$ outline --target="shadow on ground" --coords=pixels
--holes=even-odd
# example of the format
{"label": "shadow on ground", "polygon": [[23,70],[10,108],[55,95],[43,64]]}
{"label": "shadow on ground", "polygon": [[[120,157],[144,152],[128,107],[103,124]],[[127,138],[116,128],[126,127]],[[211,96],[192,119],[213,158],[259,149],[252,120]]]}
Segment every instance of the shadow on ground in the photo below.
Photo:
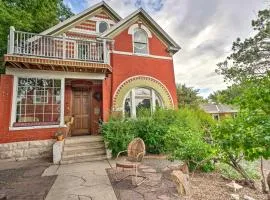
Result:
{"label": "shadow on ground", "polygon": [[16,162],[0,162],[0,195],[6,195],[8,200],[41,200],[45,199],[47,194],[54,182],[57,176],[41,177],[41,175],[46,168],[52,164],[49,160],[45,159],[34,159],[36,160],[31,160]]}

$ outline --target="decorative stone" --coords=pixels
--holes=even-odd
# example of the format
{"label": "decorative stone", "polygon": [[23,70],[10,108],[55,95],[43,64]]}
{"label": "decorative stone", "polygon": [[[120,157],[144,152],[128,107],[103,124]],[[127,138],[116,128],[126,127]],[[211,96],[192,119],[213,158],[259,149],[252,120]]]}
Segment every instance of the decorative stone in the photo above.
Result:
{"label": "decorative stone", "polygon": [[239,200],[240,198],[241,197],[237,194],[232,194],[230,195],[232,200]]}
{"label": "decorative stone", "polygon": [[236,191],[241,189],[244,188],[240,185],[236,183],[234,182],[236,181],[233,181],[231,182],[227,184],[225,184],[229,187],[234,190],[235,193]]}
{"label": "decorative stone", "polygon": [[61,160],[62,154],[64,143],[64,141],[56,141],[53,146],[53,163],[55,164],[59,164]]}
{"label": "decorative stone", "polygon": [[244,196],[244,200],[255,200],[255,199],[249,196],[245,195]]}
{"label": "decorative stone", "polygon": [[176,184],[178,193],[180,195],[189,195],[190,193],[190,185],[189,176],[188,174],[184,174],[182,171],[178,170],[174,170],[171,174],[173,182]]}

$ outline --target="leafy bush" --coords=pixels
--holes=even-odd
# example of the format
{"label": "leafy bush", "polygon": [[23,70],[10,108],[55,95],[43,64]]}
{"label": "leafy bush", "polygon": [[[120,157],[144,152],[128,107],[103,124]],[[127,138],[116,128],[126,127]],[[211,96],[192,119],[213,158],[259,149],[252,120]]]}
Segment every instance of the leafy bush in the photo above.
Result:
{"label": "leafy bush", "polygon": [[108,148],[112,150],[112,156],[116,156],[118,152],[125,150],[126,150],[128,145],[130,141],[136,137],[137,137],[136,133],[134,130],[134,122],[131,120],[126,120],[122,121],[118,120],[111,120],[108,122],[103,124],[101,129],[104,136],[105,141],[108,143]]}
{"label": "leafy bush", "polygon": [[138,137],[142,138],[146,145],[147,152],[152,153],[168,153],[172,159],[177,159],[187,161],[191,169],[194,169],[197,164],[203,164],[200,168],[206,171],[209,171],[213,169],[213,164],[209,161],[212,154],[212,147],[207,141],[209,129],[214,123],[212,118],[201,110],[185,109],[181,109],[177,110],[158,110],[150,117],[147,112],[145,116],[142,111],[137,119],[124,119],[111,120],[102,126],[102,132],[106,141],[107,141],[114,156],[120,151],[126,149],[128,144],[133,138]]}

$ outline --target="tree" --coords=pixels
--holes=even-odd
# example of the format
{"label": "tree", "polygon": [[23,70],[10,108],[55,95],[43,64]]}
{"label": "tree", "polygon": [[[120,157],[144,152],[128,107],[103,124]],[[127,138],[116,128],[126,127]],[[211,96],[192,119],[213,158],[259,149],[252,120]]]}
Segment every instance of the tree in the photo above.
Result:
{"label": "tree", "polygon": [[199,90],[197,89],[191,88],[193,87],[188,87],[184,84],[177,84],[176,88],[177,90],[178,107],[184,107],[188,106],[192,107],[196,107],[200,104],[199,103],[205,102],[206,101],[202,97],[197,94],[199,94]]}
{"label": "tree", "polygon": [[215,103],[231,104],[235,104],[236,103],[235,100],[241,93],[243,89],[243,88],[241,84],[234,84],[230,86],[223,90],[219,90],[210,94],[208,97],[208,100]]}
{"label": "tree", "polygon": [[0,19],[1,23],[0,30],[0,58],[7,50],[7,39],[9,32],[9,27],[14,26],[17,30],[38,33],[43,31],[48,28],[73,15],[71,11],[63,2],[63,0],[0,0]]}
{"label": "tree", "polygon": [[[252,25],[255,35],[242,41],[238,38],[233,44],[232,48],[233,52],[224,62],[218,64],[217,72],[225,77],[225,81],[233,82],[234,84],[224,93],[229,92],[235,85],[238,91],[236,96],[231,95],[234,103],[240,105],[240,114],[234,119],[229,119],[220,123],[215,132],[214,137],[216,145],[219,147],[222,160],[232,166],[244,177],[247,182],[251,184],[252,182],[244,171],[239,162],[242,159],[250,160],[252,161],[262,157],[266,159],[270,158],[270,94],[270,26],[270,9],[266,9],[258,12],[258,18],[252,21]],[[263,175],[262,184],[263,191],[265,192],[265,181],[263,171],[261,169]]]}
{"label": "tree", "polygon": [[223,62],[219,63],[216,72],[225,76],[225,80],[232,81],[237,83],[241,82],[245,79],[252,77],[260,77],[265,75],[270,69],[270,15],[270,9],[266,9],[258,12],[258,18],[252,21],[252,25],[253,29],[256,33],[255,36],[248,38],[243,41],[239,38],[233,43],[232,48],[233,53]]}

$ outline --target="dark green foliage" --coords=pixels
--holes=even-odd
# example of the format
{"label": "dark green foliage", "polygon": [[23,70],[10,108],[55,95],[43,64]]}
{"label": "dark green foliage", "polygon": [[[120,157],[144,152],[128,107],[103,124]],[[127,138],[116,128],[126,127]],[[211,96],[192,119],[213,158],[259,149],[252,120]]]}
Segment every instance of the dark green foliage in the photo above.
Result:
{"label": "dark green foliage", "polygon": [[114,155],[118,152],[126,149],[129,142],[135,137],[139,137],[143,139],[146,145],[146,149],[148,153],[166,153],[170,155],[172,159],[176,159],[183,160],[189,163],[189,166],[194,169],[195,165],[200,165],[200,168],[208,171],[214,167],[209,160],[213,154],[213,150],[210,144],[211,138],[209,132],[210,127],[215,123],[212,118],[201,110],[183,109],[179,110],[158,110],[150,117],[146,116],[142,116],[136,119],[122,120],[112,120],[102,126],[102,132]]}
{"label": "dark green foliage", "polygon": [[55,25],[60,22],[60,18],[62,20],[67,18],[73,15],[70,9],[65,5],[64,6],[63,0],[0,0],[0,19],[1,23],[0,30],[0,58],[6,53],[7,49],[7,39],[9,32],[10,26],[15,26],[16,30],[25,31],[36,33],[42,32],[42,31]]}
{"label": "dark green foliage", "polygon": [[126,150],[128,145],[130,141],[136,137],[137,137],[136,131],[134,130],[135,126],[134,125],[134,121],[130,120],[123,120],[125,121],[117,120],[110,120],[110,121],[102,125],[102,134],[104,135],[104,139],[108,142],[108,148],[112,150],[112,156],[116,156],[118,152],[125,150]]}
{"label": "dark green foliage", "polygon": [[270,36],[270,9],[266,9],[258,12],[257,19],[252,21],[252,25],[253,29],[257,33],[252,37],[248,38],[243,41],[238,37],[232,46],[233,53],[223,62],[218,64],[217,72],[225,76],[225,80],[233,81],[237,83],[241,82],[246,79],[252,77],[265,76],[266,72],[270,70],[269,66],[270,66],[269,58],[270,52],[270,44],[269,40]]}
{"label": "dark green foliage", "polygon": [[176,87],[177,92],[178,106],[180,108],[189,107],[193,108],[197,108],[198,107],[200,103],[207,102],[203,97],[199,96],[199,90],[197,89],[191,88],[193,87],[188,87],[184,84],[177,84]]}

